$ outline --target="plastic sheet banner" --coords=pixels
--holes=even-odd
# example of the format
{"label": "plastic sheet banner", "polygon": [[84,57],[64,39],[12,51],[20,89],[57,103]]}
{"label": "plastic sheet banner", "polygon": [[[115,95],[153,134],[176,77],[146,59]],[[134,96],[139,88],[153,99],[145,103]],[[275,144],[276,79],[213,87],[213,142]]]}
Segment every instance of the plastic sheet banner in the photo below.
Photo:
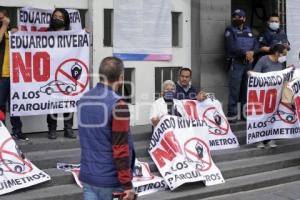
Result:
{"label": "plastic sheet banner", "polygon": [[220,171],[213,161],[211,155],[208,137],[208,127],[206,122],[201,119],[187,119],[168,115],[163,117],[155,128],[152,136],[150,142],[149,152],[153,160],[162,176],[171,190],[173,190],[186,183],[204,181],[205,185],[208,186],[223,183],[225,182]]}
{"label": "plastic sheet banner", "polygon": [[[153,193],[164,190],[168,188],[167,185],[162,177],[156,176],[151,173],[149,165],[145,162],[141,162],[136,159],[133,174],[133,179],[132,181],[135,192],[139,196],[141,196]],[[71,172],[78,186],[82,188],[82,184],[79,179],[80,168],[80,164],[57,163],[57,169],[59,169],[63,170],[67,172]]]}
{"label": "plastic sheet banner", "polygon": [[[185,112],[185,116],[188,116],[193,119],[199,119],[203,120],[207,123],[208,129],[207,133],[209,142],[210,150],[218,150],[235,148],[239,148],[239,143],[237,138],[232,131],[229,123],[223,111],[221,103],[216,99],[213,95],[209,94],[207,99],[201,102],[193,100],[183,100],[183,104]],[[179,124],[180,128],[183,125]]]}
{"label": "plastic sheet banner", "polygon": [[1,134],[0,141],[0,195],[6,194],[19,189],[25,188],[42,183],[51,179],[49,175],[37,168],[34,164],[30,162],[20,150],[8,131],[2,122],[0,122],[0,136]]}
{"label": "plastic sheet banner", "polygon": [[[251,72],[248,81],[247,113],[247,144],[255,143],[266,140],[290,138],[300,137],[299,120],[297,116],[296,111],[292,105],[281,102],[282,93],[285,82],[292,80],[294,71],[292,67],[281,71],[263,73]],[[296,90],[297,83],[296,81],[294,87]]]}
{"label": "plastic sheet banner", "polygon": [[66,31],[44,32],[17,32],[13,34],[10,33],[10,57],[11,69],[10,73],[11,93],[11,97],[10,112],[12,116],[41,115],[41,114],[60,113],[76,112],[77,108],[77,102],[84,92],[89,91],[89,35],[83,30],[78,31]]}
{"label": "plastic sheet banner", "polygon": [[[19,30],[23,31],[36,32],[36,31],[41,32],[45,32],[48,28],[49,26],[52,13],[55,10],[48,10],[29,7],[26,7],[18,9],[18,24]],[[70,26],[71,30],[82,30],[81,19],[79,11],[74,9],[66,9],[69,14],[70,20]]]}

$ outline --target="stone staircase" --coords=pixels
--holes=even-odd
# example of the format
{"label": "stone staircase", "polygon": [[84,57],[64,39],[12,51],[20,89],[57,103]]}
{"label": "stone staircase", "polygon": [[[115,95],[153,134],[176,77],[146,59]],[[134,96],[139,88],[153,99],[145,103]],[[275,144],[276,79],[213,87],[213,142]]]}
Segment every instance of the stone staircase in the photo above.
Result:
{"label": "stone staircase", "polygon": [[[144,200],[187,200],[185,199],[194,200],[206,198],[214,199],[214,197],[258,189],[272,187],[286,183],[299,183],[300,179],[300,139],[286,140],[282,140],[278,141],[279,146],[274,149],[258,149],[253,145],[245,145],[246,140],[245,129],[245,123],[238,123],[231,126],[232,130],[238,138],[241,145],[240,149],[232,149],[212,152],[213,160],[221,171],[227,183],[219,185],[207,187],[200,183],[187,184],[173,191],[167,191],[159,192],[138,198]],[[80,152],[78,139],[74,140],[64,138],[62,132],[57,140],[48,140],[45,133],[29,135],[30,141],[24,142],[18,142],[20,148],[33,163],[51,176],[52,180],[32,187],[2,196],[0,200],[65,200],[82,199],[82,191],[76,184],[71,174],[60,170],[56,170],[56,162],[74,163],[75,164],[79,163]],[[154,172],[158,172],[147,151],[151,134],[151,126],[135,126],[132,130],[134,136],[137,155],[140,161],[147,161]]]}

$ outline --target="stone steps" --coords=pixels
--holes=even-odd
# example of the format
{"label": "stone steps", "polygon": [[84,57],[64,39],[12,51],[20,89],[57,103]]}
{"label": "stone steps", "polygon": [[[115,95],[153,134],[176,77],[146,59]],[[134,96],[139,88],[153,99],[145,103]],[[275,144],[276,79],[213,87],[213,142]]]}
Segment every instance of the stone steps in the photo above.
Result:
{"label": "stone steps", "polygon": [[[201,182],[185,185],[173,191],[165,191],[138,198],[141,199],[150,200],[155,199],[179,199],[190,198],[189,200],[229,194],[264,187],[274,186],[288,182],[300,180],[300,170],[298,166],[300,165],[300,139],[288,140],[280,140],[277,142],[279,146],[274,149],[258,149],[253,145],[245,145],[246,138],[245,129],[245,123],[236,123],[232,128],[240,143],[241,147],[237,149],[233,149],[217,151],[212,152],[213,160],[220,169],[225,179],[226,183],[221,185],[206,187]],[[29,188],[17,191],[0,197],[4,200],[45,200],[56,199],[54,200],[82,199],[82,191],[76,184],[71,173],[56,169],[56,163],[61,162],[78,164],[80,157],[79,139],[65,139],[61,131],[57,140],[47,140],[47,133],[29,134],[30,141],[24,142],[18,142],[20,148],[33,163],[51,176],[52,180]],[[135,145],[138,158],[142,161],[147,161],[154,173],[158,173],[157,169],[150,157],[148,152],[149,140],[151,136],[151,126],[137,126],[132,128],[132,132],[135,140]]]}

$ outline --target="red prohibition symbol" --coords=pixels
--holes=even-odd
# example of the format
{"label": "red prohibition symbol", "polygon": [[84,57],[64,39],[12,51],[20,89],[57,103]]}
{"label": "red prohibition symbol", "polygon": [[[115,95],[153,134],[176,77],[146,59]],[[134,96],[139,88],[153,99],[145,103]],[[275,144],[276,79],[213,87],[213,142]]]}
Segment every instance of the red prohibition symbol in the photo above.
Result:
{"label": "red prohibition symbol", "polygon": [[[78,59],[74,58],[70,59],[68,59],[62,62],[57,69],[55,73],[55,81],[64,81],[60,79],[62,78],[61,77],[71,83],[66,88],[62,87],[59,83],[57,86],[58,90],[65,95],[71,96],[75,96],[81,93],[85,90],[89,83],[88,68],[84,62]],[[75,64],[76,64],[82,67],[82,74],[78,80],[73,77],[69,72],[71,72],[71,67]]]}
{"label": "red prohibition symbol", "polygon": [[208,145],[202,140],[198,138],[192,138],[185,142],[184,147],[185,154],[189,161],[197,163],[199,167],[196,168],[200,170],[201,171],[206,171],[210,169],[212,165],[212,161],[210,151]]}

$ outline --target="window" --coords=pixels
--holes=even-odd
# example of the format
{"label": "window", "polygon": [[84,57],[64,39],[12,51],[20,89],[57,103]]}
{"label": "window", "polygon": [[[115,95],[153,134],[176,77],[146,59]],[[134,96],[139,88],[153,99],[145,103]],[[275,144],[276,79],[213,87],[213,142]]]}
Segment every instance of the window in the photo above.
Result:
{"label": "window", "polygon": [[182,67],[177,66],[179,67],[156,67],[155,70],[155,99],[159,98],[161,91],[163,82],[167,80],[171,80],[175,82],[177,82],[179,69]]}
{"label": "window", "polygon": [[135,82],[134,75],[134,68],[125,68],[124,71],[124,83],[121,88],[120,86],[118,93],[122,95],[128,104],[129,103],[134,104],[134,98],[133,100],[134,90],[135,89],[134,86]]}
{"label": "window", "polygon": [[113,9],[104,9],[104,32],[103,45],[107,47],[112,47],[113,45],[113,39],[112,37],[113,33],[112,28],[113,30]]}
{"label": "window", "polygon": [[181,47],[182,35],[182,13],[180,12],[172,12],[172,46],[175,47]]}

